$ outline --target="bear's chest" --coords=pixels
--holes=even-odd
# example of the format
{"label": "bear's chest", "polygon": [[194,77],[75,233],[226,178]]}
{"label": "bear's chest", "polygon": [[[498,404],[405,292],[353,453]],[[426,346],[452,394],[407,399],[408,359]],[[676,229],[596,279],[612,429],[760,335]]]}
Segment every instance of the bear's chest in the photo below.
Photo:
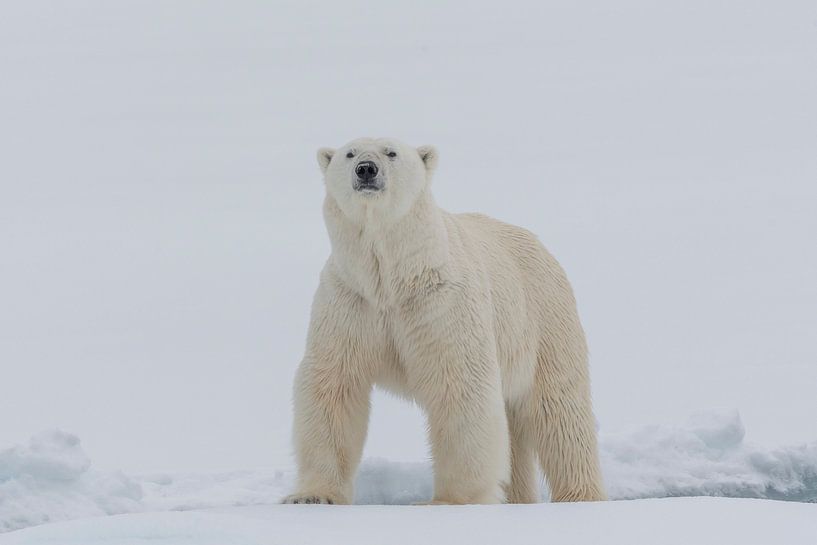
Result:
{"label": "bear's chest", "polygon": [[414,314],[423,311],[428,304],[438,304],[449,292],[453,285],[448,268],[444,266],[433,266],[426,263],[413,261],[404,256],[396,257],[372,251],[360,252],[356,257],[348,256],[343,260],[344,280],[350,288],[361,296],[373,309],[384,313],[398,315]]}

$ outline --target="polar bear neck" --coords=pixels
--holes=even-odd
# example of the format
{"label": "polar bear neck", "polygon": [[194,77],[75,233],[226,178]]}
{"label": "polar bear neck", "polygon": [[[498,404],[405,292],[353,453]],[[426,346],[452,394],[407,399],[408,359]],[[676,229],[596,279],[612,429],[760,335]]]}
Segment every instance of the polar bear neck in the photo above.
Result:
{"label": "polar bear neck", "polygon": [[342,283],[379,307],[391,307],[443,283],[449,274],[449,242],[445,219],[445,212],[437,207],[430,192],[424,191],[419,196],[407,213],[395,220],[384,220],[375,214],[369,215],[363,223],[350,220],[341,210],[332,198],[328,196],[323,209],[333,251],[329,263]]}

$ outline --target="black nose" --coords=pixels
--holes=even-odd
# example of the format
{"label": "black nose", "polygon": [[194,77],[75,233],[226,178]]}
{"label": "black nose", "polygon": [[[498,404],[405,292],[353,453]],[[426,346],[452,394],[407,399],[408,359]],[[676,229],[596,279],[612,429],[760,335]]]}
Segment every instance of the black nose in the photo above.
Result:
{"label": "black nose", "polygon": [[371,161],[363,161],[358,164],[355,169],[355,173],[361,180],[368,181],[376,177],[378,169],[375,163]]}

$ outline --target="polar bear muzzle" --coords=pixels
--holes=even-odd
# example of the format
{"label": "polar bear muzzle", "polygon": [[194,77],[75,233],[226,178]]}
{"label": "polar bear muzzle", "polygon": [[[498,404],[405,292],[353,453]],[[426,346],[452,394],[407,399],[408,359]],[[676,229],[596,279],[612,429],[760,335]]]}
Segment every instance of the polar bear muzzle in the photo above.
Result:
{"label": "polar bear muzzle", "polygon": [[379,169],[375,162],[369,160],[359,162],[356,166],[354,171],[357,177],[353,182],[353,186],[356,191],[368,192],[381,190],[384,184],[382,179],[377,177]]}

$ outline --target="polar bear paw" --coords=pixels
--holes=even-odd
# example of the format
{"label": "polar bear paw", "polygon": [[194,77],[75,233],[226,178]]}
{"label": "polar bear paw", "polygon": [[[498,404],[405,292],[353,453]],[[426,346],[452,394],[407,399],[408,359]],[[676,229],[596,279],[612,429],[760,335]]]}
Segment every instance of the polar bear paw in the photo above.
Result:
{"label": "polar bear paw", "polygon": [[284,498],[281,503],[286,504],[320,504],[331,505],[341,503],[338,499],[327,495],[307,494],[293,494]]}

